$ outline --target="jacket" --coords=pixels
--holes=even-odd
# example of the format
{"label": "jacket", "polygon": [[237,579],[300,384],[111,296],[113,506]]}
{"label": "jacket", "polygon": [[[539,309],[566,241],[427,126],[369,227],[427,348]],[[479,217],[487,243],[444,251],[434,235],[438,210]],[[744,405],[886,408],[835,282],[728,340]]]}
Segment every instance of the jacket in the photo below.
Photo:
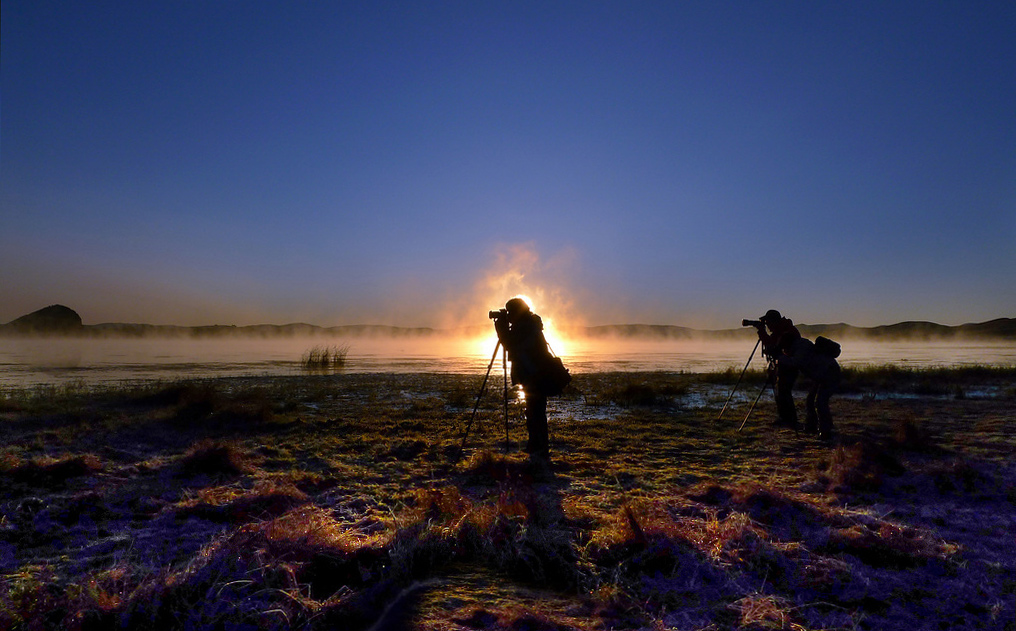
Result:
{"label": "jacket", "polygon": [[496,327],[499,339],[507,352],[507,356],[511,364],[511,376],[513,384],[519,384],[531,388],[536,386],[541,373],[541,369],[551,357],[543,331],[543,325],[541,317],[531,312],[520,316],[518,321],[511,325]]}

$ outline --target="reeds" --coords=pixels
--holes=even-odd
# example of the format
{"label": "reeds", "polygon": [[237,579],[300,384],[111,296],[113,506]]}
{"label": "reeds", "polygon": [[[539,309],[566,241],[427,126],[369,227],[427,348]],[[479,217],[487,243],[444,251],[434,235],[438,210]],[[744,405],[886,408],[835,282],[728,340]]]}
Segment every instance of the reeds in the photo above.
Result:
{"label": "reeds", "polygon": [[303,355],[301,360],[301,364],[305,370],[312,371],[324,371],[344,368],[350,347],[346,345],[339,346],[335,345],[325,346],[315,346],[307,350]]}

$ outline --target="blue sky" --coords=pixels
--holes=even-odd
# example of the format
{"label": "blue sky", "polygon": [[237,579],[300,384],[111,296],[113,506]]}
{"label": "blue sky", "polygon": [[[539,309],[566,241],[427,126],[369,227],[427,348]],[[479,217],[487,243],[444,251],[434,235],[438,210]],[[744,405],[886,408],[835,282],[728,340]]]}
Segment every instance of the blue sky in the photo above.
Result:
{"label": "blue sky", "polygon": [[955,324],[1016,315],[1016,5],[1010,2],[132,2],[68,3],[7,0],[2,5],[0,97],[0,323],[54,302],[71,306],[89,323],[116,321],[187,324],[312,322],[327,325],[367,322],[435,326],[475,322],[513,293],[525,292],[556,319],[591,324],[642,322],[724,329],[776,307],[800,322],[872,325],[915,319]]}

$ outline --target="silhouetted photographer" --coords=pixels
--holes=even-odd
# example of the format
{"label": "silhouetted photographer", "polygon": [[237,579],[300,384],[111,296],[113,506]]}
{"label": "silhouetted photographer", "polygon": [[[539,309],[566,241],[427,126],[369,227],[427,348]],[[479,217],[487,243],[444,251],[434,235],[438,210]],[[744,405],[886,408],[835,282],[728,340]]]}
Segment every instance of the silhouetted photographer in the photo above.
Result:
{"label": "silhouetted photographer", "polygon": [[755,327],[769,363],[770,377],[775,376],[775,389],[778,417],[777,424],[798,429],[797,414],[793,399],[792,389],[799,373],[803,373],[811,382],[806,401],[806,413],[805,432],[818,434],[821,439],[828,440],[832,436],[833,424],[829,401],[839,382],[841,371],[836,359],[840,353],[840,344],[819,335],[814,342],[804,338],[790,319],[783,317],[777,310],[770,310],[757,321],[743,320],[742,325]]}
{"label": "silhouetted photographer", "polygon": [[762,345],[762,352],[769,362],[769,370],[775,374],[775,394],[778,418],[775,424],[798,430],[797,415],[792,390],[800,369],[790,363],[779,361],[780,357],[791,348],[796,341],[802,339],[801,334],[791,320],[782,316],[778,310],[770,310],[757,321],[743,320],[742,325],[755,327]]}
{"label": "silhouetted photographer", "polygon": [[543,458],[549,458],[549,434],[547,416],[547,397],[560,394],[571,378],[560,359],[553,355],[544,336],[542,319],[532,311],[528,303],[520,297],[509,299],[504,309],[489,312],[501,345],[505,348],[511,367],[510,373],[513,384],[521,385],[524,395],[526,424],[528,432],[526,451],[532,455]]}

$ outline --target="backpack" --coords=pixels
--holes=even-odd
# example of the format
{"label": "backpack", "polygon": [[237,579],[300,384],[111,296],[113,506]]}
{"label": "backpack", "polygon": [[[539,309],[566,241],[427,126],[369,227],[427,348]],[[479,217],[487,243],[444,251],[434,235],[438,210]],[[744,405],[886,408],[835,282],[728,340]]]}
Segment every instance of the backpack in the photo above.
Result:
{"label": "backpack", "polygon": [[841,348],[840,344],[830,339],[823,336],[818,336],[815,341],[815,348],[817,353],[833,358],[838,358],[841,352]]}
{"label": "backpack", "polygon": [[560,357],[548,353],[546,357],[540,361],[537,380],[541,391],[548,396],[559,396],[572,380],[570,373],[564,365]]}

